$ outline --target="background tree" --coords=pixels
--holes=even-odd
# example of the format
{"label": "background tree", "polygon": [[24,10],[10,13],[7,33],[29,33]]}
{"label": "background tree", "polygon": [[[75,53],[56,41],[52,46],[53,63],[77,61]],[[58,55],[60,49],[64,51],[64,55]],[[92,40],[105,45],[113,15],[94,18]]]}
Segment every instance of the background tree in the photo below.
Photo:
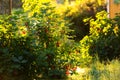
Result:
{"label": "background tree", "polygon": [[15,8],[22,8],[22,1],[20,0],[12,0],[12,5],[13,3],[12,7]]}
{"label": "background tree", "polygon": [[10,0],[0,0],[0,14],[10,14],[9,5],[10,7],[9,2]]}

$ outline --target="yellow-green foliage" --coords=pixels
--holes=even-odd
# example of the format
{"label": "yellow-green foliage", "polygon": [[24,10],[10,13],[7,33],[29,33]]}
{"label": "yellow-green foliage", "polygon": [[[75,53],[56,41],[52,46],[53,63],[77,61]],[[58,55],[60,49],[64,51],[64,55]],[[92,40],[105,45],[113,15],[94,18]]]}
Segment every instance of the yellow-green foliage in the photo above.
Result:
{"label": "yellow-green foliage", "polygon": [[[7,73],[10,69],[10,74],[13,73],[17,73],[22,75],[22,74],[26,76],[26,80],[32,80],[39,76],[37,75],[42,75],[42,78],[63,78],[66,76],[66,72],[75,66],[87,64],[85,63],[89,62],[88,58],[89,57],[83,54],[82,53],[81,55],[79,50],[78,45],[76,46],[74,41],[69,39],[69,35],[67,35],[71,30],[69,29],[67,20],[63,19],[60,14],[55,13],[55,7],[52,6],[51,3],[47,2],[48,3],[42,3],[40,7],[39,8],[37,4],[33,10],[29,10],[28,14],[29,13],[33,12],[32,16],[28,16],[27,12],[25,13],[21,10],[16,10],[12,15],[3,17],[5,16],[0,17],[0,44],[0,53],[2,53],[2,56],[0,56],[0,59],[5,60],[2,62],[0,62],[0,66],[4,66],[0,69],[1,75],[3,72]],[[10,36],[10,38],[9,39],[5,36]],[[10,59],[7,62],[6,59]],[[8,65],[7,64],[7,63],[12,63]],[[3,54],[9,54],[7,55],[3,56],[5,55]]]}
{"label": "yellow-green foliage", "polygon": [[[29,12],[29,16],[33,16],[35,12],[36,13],[40,13],[40,10],[39,10],[42,6],[42,4],[48,2],[52,2],[52,0],[22,0],[23,4],[24,2],[23,7],[24,11],[27,12],[28,11]],[[54,4],[53,2],[52,4]]]}
{"label": "yellow-green foliage", "polygon": [[57,13],[61,14],[62,16],[68,19],[69,19],[70,23],[72,23],[72,26],[71,24],[70,29],[74,30],[75,31],[69,34],[73,36],[74,36],[74,40],[78,41],[82,39],[83,37],[89,33],[89,24],[85,24],[83,21],[84,18],[91,17],[95,18],[95,14],[100,11],[105,9],[105,4],[104,0],[74,0],[76,1],[67,2],[67,1],[63,4],[61,4],[57,5]]}
{"label": "yellow-green foliage", "polygon": [[117,57],[119,57],[120,54],[119,51],[120,53],[119,48],[120,46],[118,45],[120,42],[119,43],[120,38],[118,37],[120,37],[119,30],[119,25],[118,27],[119,22],[116,22],[120,20],[113,21],[107,17],[107,13],[104,11],[100,12],[96,14],[96,19],[91,19],[90,22],[90,29],[89,36],[84,37],[80,42],[82,47],[80,48],[83,49],[83,48],[87,51],[81,51],[81,53],[84,52],[82,53],[87,53],[93,56],[95,56],[97,53],[100,59],[101,60],[105,60],[109,59],[111,60]]}
{"label": "yellow-green foliage", "polygon": [[[106,1],[105,3],[105,0],[77,0],[68,2],[67,0],[66,0],[64,4],[59,4],[57,5],[58,9],[57,11],[60,13],[63,13],[67,11],[68,9],[69,11],[67,15],[68,16],[76,14],[76,13],[79,14],[83,12],[83,11],[87,9],[88,10],[90,10],[91,5],[94,9],[97,9],[98,6],[102,6],[105,5]],[[77,15],[75,15],[75,16],[76,16]]]}

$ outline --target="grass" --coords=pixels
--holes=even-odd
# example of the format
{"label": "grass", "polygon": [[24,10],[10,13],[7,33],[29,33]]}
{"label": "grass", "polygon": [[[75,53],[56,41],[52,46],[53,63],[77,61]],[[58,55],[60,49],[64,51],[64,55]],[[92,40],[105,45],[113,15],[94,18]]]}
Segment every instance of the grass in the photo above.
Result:
{"label": "grass", "polygon": [[99,63],[101,62],[97,61],[91,64],[91,66],[87,68],[85,68],[85,73],[80,74],[82,73],[80,73],[72,75],[70,75],[68,80],[120,80],[120,61],[116,60],[112,60],[114,61],[110,61],[109,64]]}

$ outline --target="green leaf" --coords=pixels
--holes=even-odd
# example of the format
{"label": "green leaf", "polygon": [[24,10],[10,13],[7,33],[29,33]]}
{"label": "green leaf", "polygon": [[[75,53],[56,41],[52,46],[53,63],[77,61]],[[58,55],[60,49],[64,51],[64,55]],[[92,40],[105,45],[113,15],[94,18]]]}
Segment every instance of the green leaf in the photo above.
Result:
{"label": "green leaf", "polygon": [[15,62],[20,62],[19,59],[18,59],[15,57],[14,57],[11,59]]}
{"label": "green leaf", "polygon": [[21,60],[23,59],[23,56],[19,56],[18,59]]}
{"label": "green leaf", "polygon": [[27,63],[27,60],[22,60],[21,63]]}

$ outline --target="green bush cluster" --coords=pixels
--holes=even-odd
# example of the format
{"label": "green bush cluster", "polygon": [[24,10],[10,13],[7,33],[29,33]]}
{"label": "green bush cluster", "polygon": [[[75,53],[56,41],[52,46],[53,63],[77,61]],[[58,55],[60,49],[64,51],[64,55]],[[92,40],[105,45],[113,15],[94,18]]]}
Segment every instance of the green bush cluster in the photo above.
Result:
{"label": "green bush cluster", "polygon": [[[120,49],[119,40],[120,42],[120,31],[119,27],[120,25],[119,20],[120,22],[120,16],[115,16],[117,17],[113,19],[109,19],[107,16],[108,14],[104,11],[97,13],[97,8],[101,6],[94,7],[95,3],[84,4],[88,7],[87,8],[83,9],[79,6],[81,10],[77,12],[75,11],[72,12],[72,7],[68,8],[66,12],[66,13],[59,12],[60,7],[52,6],[53,2],[48,2],[51,0],[46,0],[47,2],[43,0],[39,0],[39,4],[36,0],[31,1],[27,0],[23,0],[24,4],[23,5],[24,11],[20,9],[21,10],[17,10],[13,11],[12,15],[1,15],[0,18],[0,60],[3,62],[0,62],[0,80],[3,76],[3,79],[7,80],[9,78],[5,78],[8,77],[12,80],[16,80],[15,76],[20,76],[20,79],[25,80],[30,80],[43,78],[46,79],[64,78],[65,79],[67,75],[75,73],[74,69],[78,66],[84,67],[86,66],[90,66],[90,62],[91,64],[97,54],[98,56],[101,61],[106,60],[111,60],[120,57],[119,49]],[[80,40],[80,43],[77,43],[73,40],[73,34],[76,35],[79,33],[77,37],[74,38],[76,41]],[[94,15],[92,14],[88,14],[92,9],[93,8],[94,12],[93,10]],[[89,17],[90,15],[90,18],[85,19],[83,23],[83,18]],[[83,27],[79,29],[78,29],[78,25],[80,25],[79,27]],[[86,26],[86,28],[84,27],[82,26]],[[75,32],[72,31],[75,30]],[[102,8],[103,10],[103,5]],[[60,11],[62,10],[61,8]],[[76,31],[79,30],[81,31]],[[78,38],[80,35],[79,39]]]}
{"label": "green bush cluster", "polygon": [[120,42],[120,36],[119,21],[119,17],[117,17],[114,19],[113,20],[108,18],[107,15],[108,14],[104,11],[97,13],[96,18],[97,19],[86,19],[85,21],[89,20],[90,22],[90,31],[89,35],[86,36],[80,41],[81,45],[81,51],[83,54],[87,53],[93,56],[94,57],[98,55],[101,61],[104,60],[111,60],[117,58],[119,58],[120,54],[119,51],[120,53],[119,49],[120,47],[119,42],[120,44],[119,40]]}
{"label": "green bush cluster", "polygon": [[0,56],[1,54],[0,59],[3,62],[0,62],[0,74],[7,74],[7,73],[15,76],[20,75],[21,75],[25,72],[29,74],[24,74],[27,75],[31,74],[28,72],[26,72],[30,70],[30,66],[32,66],[32,64],[35,59],[35,54],[33,54],[33,51],[34,47],[32,45],[32,39],[30,35],[31,35],[31,31],[30,33],[27,29],[26,23],[25,25],[27,18],[27,16],[26,18],[22,11],[18,11],[20,12],[17,12],[10,16],[6,15],[1,15],[0,18]]}
{"label": "green bush cluster", "polygon": [[[90,57],[82,57],[82,55],[79,50],[78,45],[76,45],[74,41],[68,38],[72,37],[67,34],[71,31],[69,28],[69,24],[67,20],[63,19],[60,15],[56,13],[56,11],[55,7],[51,5],[52,4],[48,2],[44,3],[41,3],[41,6],[37,5],[35,6],[40,6],[36,9],[39,11],[32,11],[26,12],[28,11],[24,12],[23,10],[17,10],[13,11],[12,15],[8,16],[9,15],[1,15],[0,18],[0,60],[3,60],[3,62],[0,62],[0,74],[4,74],[8,73],[9,74],[5,76],[13,76],[9,79],[14,80],[14,77],[19,75],[20,76],[24,75],[24,77],[20,77],[24,80],[28,79],[31,80],[41,78],[53,78],[51,79],[58,78],[64,78],[69,74],[65,72],[67,72],[73,68],[80,65],[85,64],[91,60],[89,59],[84,62],[83,59],[88,58]],[[28,15],[31,14],[31,12],[32,12],[32,15]],[[2,78],[5,79],[7,78]]]}

